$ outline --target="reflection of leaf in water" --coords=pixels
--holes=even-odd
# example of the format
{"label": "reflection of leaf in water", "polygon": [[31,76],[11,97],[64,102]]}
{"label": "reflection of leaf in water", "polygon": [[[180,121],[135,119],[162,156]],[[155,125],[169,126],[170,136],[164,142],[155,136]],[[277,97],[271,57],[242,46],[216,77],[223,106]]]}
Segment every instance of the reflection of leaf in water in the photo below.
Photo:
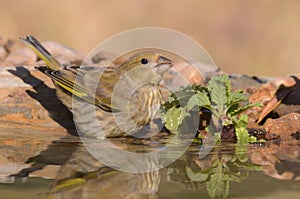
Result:
{"label": "reflection of leaf in water", "polygon": [[[168,167],[168,181],[171,181],[183,184],[188,188],[193,187],[199,188],[205,185],[211,199],[220,199],[227,198],[229,194],[230,182],[241,182],[248,177],[249,171],[256,171],[261,170],[261,167],[251,163],[248,159],[248,145],[244,143],[239,143],[234,146],[234,148],[230,148],[230,152],[228,149],[228,146],[222,146],[222,143],[217,143],[212,152],[205,157],[205,159],[197,159],[198,162],[188,162],[192,158],[187,158],[179,164],[173,164],[172,168]],[[200,164],[200,161],[203,161],[203,164]]]}
{"label": "reflection of leaf in water", "polygon": [[208,173],[194,173],[191,169],[190,167],[186,167],[186,173],[188,177],[191,181],[202,182],[206,180],[208,180],[206,179],[210,176],[209,175]]}
{"label": "reflection of leaf in water", "polygon": [[244,143],[237,143],[236,147],[235,148],[235,156],[239,161],[243,163],[247,161],[248,159],[247,149],[247,145]]}
{"label": "reflection of leaf in water", "polygon": [[216,172],[211,175],[209,180],[207,183],[207,190],[209,194],[210,198],[215,199],[220,199],[227,198],[229,194],[229,175],[222,171],[220,172]]}

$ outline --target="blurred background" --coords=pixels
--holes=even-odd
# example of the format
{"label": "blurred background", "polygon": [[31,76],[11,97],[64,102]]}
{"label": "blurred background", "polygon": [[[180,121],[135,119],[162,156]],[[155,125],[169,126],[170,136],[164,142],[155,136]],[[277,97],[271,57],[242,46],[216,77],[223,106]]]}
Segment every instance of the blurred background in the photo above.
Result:
{"label": "blurred background", "polygon": [[204,1],[198,0],[166,0],[162,1],[148,0],[132,0],[128,1],[110,0],[45,0],[41,1],[35,0],[0,0],[0,35],[6,38],[16,39],[31,33],[41,40],[51,40],[71,47],[86,54],[102,41],[115,34],[129,29],[148,26],[155,26],[173,29],[181,32],[193,38],[205,48],[220,68],[226,72],[254,75],[279,76],[299,73],[300,63],[300,1],[296,0],[283,1],[279,0],[262,0],[258,1],[248,0],[229,0],[225,1],[219,0]]}

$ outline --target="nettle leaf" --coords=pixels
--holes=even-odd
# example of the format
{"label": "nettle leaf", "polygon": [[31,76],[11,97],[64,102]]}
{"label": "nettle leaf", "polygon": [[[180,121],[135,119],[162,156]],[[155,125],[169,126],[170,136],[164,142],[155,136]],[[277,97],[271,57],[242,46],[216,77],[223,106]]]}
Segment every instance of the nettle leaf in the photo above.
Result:
{"label": "nettle leaf", "polygon": [[199,92],[206,92],[207,90],[208,89],[199,85],[194,84],[192,85],[188,85],[187,87],[183,87],[181,88],[177,91],[171,93],[168,98],[168,101],[163,104],[163,105],[165,108],[166,109],[172,108],[174,106],[179,107],[177,106],[185,107],[188,102],[190,98],[194,95]]}
{"label": "nettle leaf", "polygon": [[237,115],[245,111],[250,108],[262,106],[262,103],[251,103],[253,104],[244,105],[246,106],[239,107],[234,110],[233,110],[230,112],[228,112],[228,115],[232,116]]}
{"label": "nettle leaf", "polygon": [[228,107],[229,107],[239,102],[243,101],[247,101],[247,99],[245,95],[244,96],[242,89],[241,91],[230,93],[229,92],[228,102],[227,100]]}
{"label": "nettle leaf", "polygon": [[237,122],[237,123],[236,127],[239,128],[237,127],[242,127],[246,128],[248,125],[248,116],[246,115],[241,115]]}
{"label": "nettle leaf", "polygon": [[223,75],[219,76],[216,76],[212,77],[210,81],[208,83],[208,88],[211,100],[213,103],[219,116],[225,114],[224,112],[226,109],[227,95],[228,91],[229,93],[228,88],[230,89],[230,83],[229,81],[229,85],[227,85],[225,76]]}
{"label": "nettle leaf", "polygon": [[[258,142],[257,138],[253,136],[251,136],[248,138],[248,142],[251,143]],[[262,140],[262,142],[263,142],[263,141]]]}
{"label": "nettle leaf", "polygon": [[187,104],[187,111],[189,111],[195,108],[196,106],[198,109],[204,107],[209,109],[211,104],[210,101],[210,100],[207,93],[205,92],[200,92],[192,96],[189,100]]}
{"label": "nettle leaf", "polygon": [[236,133],[235,131],[237,138],[238,142],[243,143],[247,143],[248,141],[249,136],[248,132],[245,128],[241,127],[237,128],[236,129]]}
{"label": "nettle leaf", "polygon": [[187,116],[189,116],[189,113],[186,112],[184,108],[180,107],[178,108],[174,107],[170,109],[166,111],[166,113],[162,115],[162,118],[165,123],[166,128],[172,132],[170,133],[174,133],[174,134],[178,133],[179,126],[182,124],[183,119]]}
{"label": "nettle leaf", "polygon": [[227,99],[228,99],[231,93],[231,83],[228,76],[226,75],[220,75],[219,78],[220,76],[220,81],[225,85],[226,91],[226,95]]}
{"label": "nettle leaf", "polygon": [[253,136],[249,136],[247,129],[243,127],[238,127],[240,128],[236,128],[236,132],[235,132],[237,137],[237,141],[240,143],[256,142],[257,140],[257,138]]}

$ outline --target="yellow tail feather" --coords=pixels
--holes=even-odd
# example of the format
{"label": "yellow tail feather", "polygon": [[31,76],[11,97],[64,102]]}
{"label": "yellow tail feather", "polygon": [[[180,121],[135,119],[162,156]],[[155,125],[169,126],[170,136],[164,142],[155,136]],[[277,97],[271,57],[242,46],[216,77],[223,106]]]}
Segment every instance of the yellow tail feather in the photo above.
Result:
{"label": "yellow tail feather", "polygon": [[48,69],[57,70],[61,69],[62,65],[49,53],[35,37],[31,36],[27,36],[26,38],[19,38],[24,42],[46,63],[46,65],[50,68]]}

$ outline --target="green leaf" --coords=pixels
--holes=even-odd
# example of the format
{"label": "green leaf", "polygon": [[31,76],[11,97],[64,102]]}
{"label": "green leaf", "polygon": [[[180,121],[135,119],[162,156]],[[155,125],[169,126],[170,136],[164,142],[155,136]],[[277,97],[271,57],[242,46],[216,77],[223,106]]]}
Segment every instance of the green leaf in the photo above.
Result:
{"label": "green leaf", "polygon": [[203,107],[209,108],[210,106],[210,101],[208,96],[206,92],[200,92],[192,96],[189,100],[187,104],[187,111],[189,111],[195,108],[196,106],[199,109]]}
{"label": "green leaf", "polygon": [[238,127],[240,128],[236,128],[236,132],[235,132],[236,134],[238,143],[246,143],[251,142],[255,142],[258,140],[253,136],[249,136],[247,129],[243,127]]}
{"label": "green leaf", "polygon": [[[250,136],[248,139],[249,144],[250,143],[253,143],[258,141],[256,137],[254,136]],[[264,141],[263,139],[262,143]]]}
{"label": "green leaf", "polygon": [[227,113],[231,116],[237,115],[245,111],[250,108],[255,107],[262,106],[262,103],[251,103],[253,104],[244,105],[246,106],[238,107],[238,108],[234,110],[229,113]]}
{"label": "green leaf", "polygon": [[238,142],[243,143],[248,143],[248,139],[249,135],[247,130],[245,128],[241,127],[240,128],[236,128],[236,133],[235,131],[237,138]]}
{"label": "green leaf", "polygon": [[199,92],[208,92],[206,87],[202,87],[201,85],[192,84],[194,85],[189,85],[185,87],[180,88],[178,91],[172,92],[170,93],[168,97],[168,101],[162,104],[162,109],[166,110],[165,111],[175,106],[176,107],[180,107],[178,106],[184,107],[186,106],[190,98],[194,95]]}
{"label": "green leaf", "polygon": [[221,76],[216,76],[212,77],[210,81],[208,83],[208,89],[210,96],[211,100],[216,108],[216,110],[218,114],[215,114],[218,116],[225,115],[228,91],[230,94],[230,81],[229,81],[227,76],[223,75],[219,75]]}
{"label": "green leaf", "polygon": [[180,107],[178,108],[174,107],[170,109],[166,111],[166,113],[162,115],[162,118],[165,123],[166,128],[172,132],[170,133],[174,133],[174,134],[178,133],[178,129],[179,127],[182,123],[183,119],[187,116],[189,116],[189,113],[186,112],[184,108]]}
{"label": "green leaf", "polygon": [[246,115],[241,115],[237,122],[237,124],[236,128],[242,127],[246,128],[248,125],[248,116]]}
{"label": "green leaf", "polygon": [[245,95],[244,96],[243,91],[239,91],[237,92],[229,93],[228,102],[227,100],[228,109],[229,109],[236,104],[237,104],[242,101],[247,101],[247,99]]}
{"label": "green leaf", "polygon": [[209,176],[209,174],[207,173],[201,173],[203,172],[195,173],[193,172],[190,167],[186,167],[186,173],[189,179],[194,182],[202,182],[207,180]]}
{"label": "green leaf", "polygon": [[227,97],[228,99],[231,92],[231,83],[228,76],[223,74],[223,75],[216,76],[212,77],[210,81],[218,81],[222,83],[225,87],[226,98]]}

